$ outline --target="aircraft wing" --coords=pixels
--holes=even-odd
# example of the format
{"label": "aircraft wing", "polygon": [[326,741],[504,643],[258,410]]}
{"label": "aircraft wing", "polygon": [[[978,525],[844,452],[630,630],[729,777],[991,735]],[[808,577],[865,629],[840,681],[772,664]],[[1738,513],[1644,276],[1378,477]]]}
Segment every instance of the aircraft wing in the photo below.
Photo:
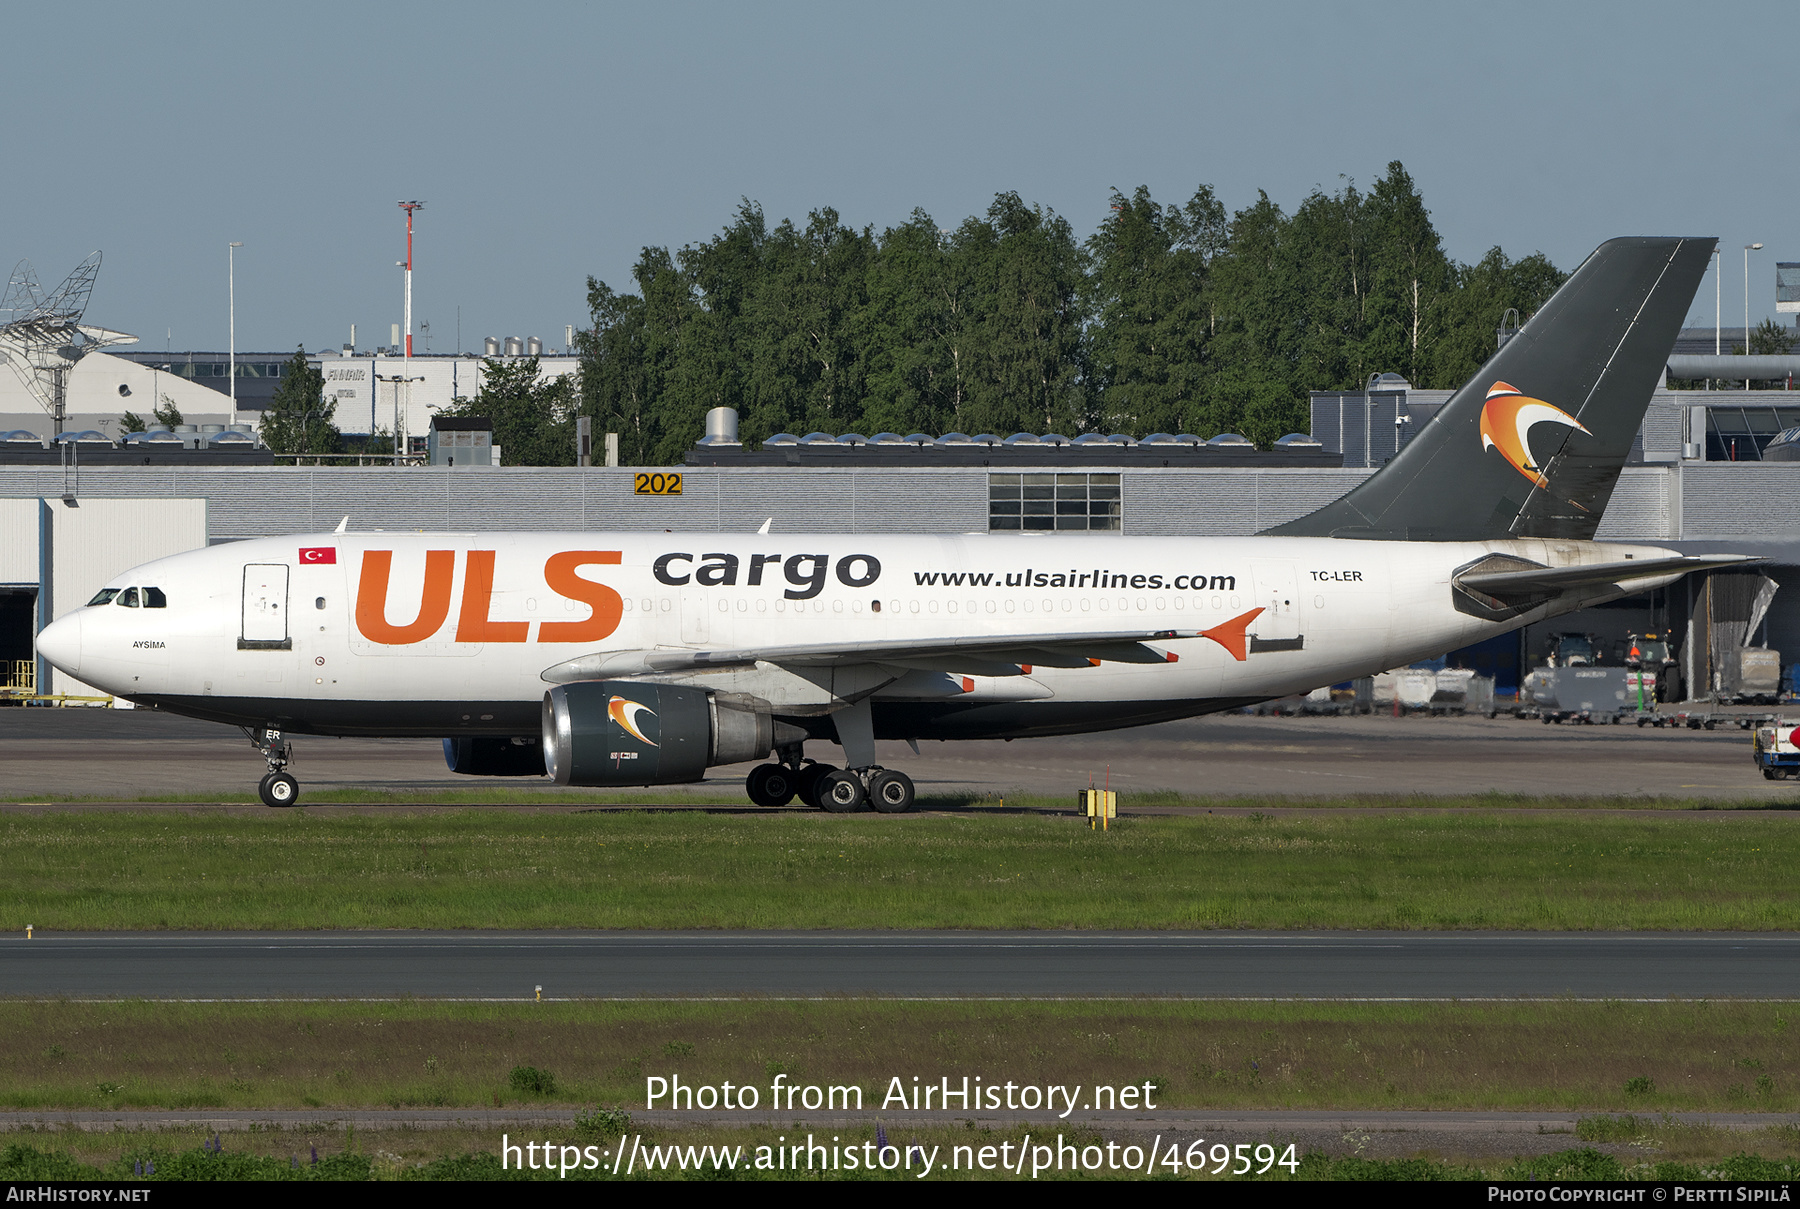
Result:
{"label": "aircraft wing", "polygon": [[764,662],[787,667],[889,663],[910,668],[933,669],[965,668],[979,662],[985,675],[1022,675],[1028,666],[1083,667],[1103,662],[1158,663],[1177,662],[1177,655],[1148,644],[1160,641],[1204,637],[1219,643],[1241,661],[1245,656],[1245,627],[1263,610],[1257,608],[1211,629],[1170,629],[992,635],[920,640],[911,639],[853,643],[801,644],[710,650],[663,648],[601,652],[581,656],[544,670],[540,678],[552,684],[650,673],[746,666]]}
{"label": "aircraft wing", "polygon": [[1693,571],[1767,561],[1752,556],[1726,554],[1722,555],[1688,556],[1559,567],[1530,568],[1466,573],[1455,577],[1454,583],[1496,597],[1531,595],[1552,595],[1577,588],[1629,582],[1633,580],[1674,576]]}

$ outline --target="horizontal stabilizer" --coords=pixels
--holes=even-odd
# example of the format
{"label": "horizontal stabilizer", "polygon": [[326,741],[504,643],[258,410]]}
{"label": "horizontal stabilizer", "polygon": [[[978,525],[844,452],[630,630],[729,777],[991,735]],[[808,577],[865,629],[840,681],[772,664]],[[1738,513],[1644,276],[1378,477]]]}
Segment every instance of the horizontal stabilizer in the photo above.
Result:
{"label": "horizontal stabilizer", "polygon": [[1752,556],[1731,554],[1727,555],[1687,556],[1558,567],[1548,567],[1498,571],[1478,571],[1457,576],[1454,581],[1460,585],[1496,597],[1549,596],[1585,587],[1627,583],[1634,580],[1671,577],[1691,572],[1766,561]]}

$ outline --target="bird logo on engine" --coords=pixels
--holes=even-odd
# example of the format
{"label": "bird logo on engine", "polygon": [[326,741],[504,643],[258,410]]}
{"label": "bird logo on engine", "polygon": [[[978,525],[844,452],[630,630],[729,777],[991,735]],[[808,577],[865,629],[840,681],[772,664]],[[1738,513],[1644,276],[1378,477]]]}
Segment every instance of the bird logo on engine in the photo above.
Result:
{"label": "bird logo on engine", "polygon": [[609,718],[622,729],[641,742],[653,747],[659,745],[643,733],[637,721],[640,712],[655,718],[656,713],[643,704],[615,695],[610,698],[608,709]]}

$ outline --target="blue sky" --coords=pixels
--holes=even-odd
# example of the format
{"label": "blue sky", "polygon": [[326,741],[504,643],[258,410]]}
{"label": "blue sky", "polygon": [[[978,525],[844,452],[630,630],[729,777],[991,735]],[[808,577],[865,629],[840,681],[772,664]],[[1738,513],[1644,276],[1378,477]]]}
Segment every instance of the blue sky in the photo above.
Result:
{"label": "blue sky", "polygon": [[[469,347],[486,335],[537,335],[560,347],[565,324],[584,322],[587,275],[626,289],[640,247],[701,242],[728,223],[741,197],[759,200],[772,221],[829,205],[853,225],[895,225],[920,206],[948,228],[1009,188],[1066,216],[1083,237],[1104,217],[1109,190],[1146,184],[1161,201],[1181,201],[1204,181],[1234,210],[1264,191],[1289,211],[1312,189],[1369,184],[1396,158],[1415,176],[1451,256],[1472,261],[1496,243],[1514,257],[1541,250],[1566,269],[1613,234],[1719,235],[1724,247],[1724,322],[1742,322],[1744,243],[1766,243],[1751,259],[1752,321],[1773,312],[1773,261],[1799,258],[1800,98],[1791,82],[1800,11],[1793,3],[1681,4],[477,4],[8,5],[8,119],[1,125],[0,262],[30,257],[47,286],[95,247],[106,253],[89,320],[140,334],[146,347],[224,348],[227,241],[237,240],[238,347],[265,350],[337,346],[355,322],[361,345],[383,342],[400,312],[404,226],[397,199],[420,198],[413,315],[430,323],[434,351]],[[1690,321],[1712,324],[1714,283],[1708,279]]]}

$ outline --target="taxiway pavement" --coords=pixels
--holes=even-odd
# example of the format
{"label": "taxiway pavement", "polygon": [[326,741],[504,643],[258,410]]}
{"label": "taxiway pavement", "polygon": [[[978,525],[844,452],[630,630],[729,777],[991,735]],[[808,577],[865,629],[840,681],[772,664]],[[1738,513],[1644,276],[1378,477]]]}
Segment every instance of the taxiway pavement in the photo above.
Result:
{"label": "taxiway pavement", "polygon": [[28,998],[204,1000],[417,998],[471,1000],[694,997],[1101,998],[1135,997],[1402,1000],[1505,999],[1800,999],[1800,933],[998,933],[994,932],[794,933],[436,933],[414,932],[38,934],[0,939],[0,986],[7,995]]}

